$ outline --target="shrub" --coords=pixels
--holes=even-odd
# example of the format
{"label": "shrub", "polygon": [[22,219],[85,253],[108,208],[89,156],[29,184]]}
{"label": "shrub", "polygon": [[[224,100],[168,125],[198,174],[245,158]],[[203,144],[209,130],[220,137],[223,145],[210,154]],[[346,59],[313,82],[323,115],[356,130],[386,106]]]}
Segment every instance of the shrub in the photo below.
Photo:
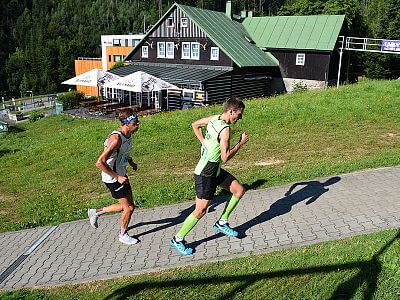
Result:
{"label": "shrub", "polygon": [[32,112],[29,116],[29,121],[31,122],[35,122],[40,119],[45,117],[45,115],[43,113],[39,112]]}
{"label": "shrub", "polygon": [[57,100],[61,102],[63,104],[63,108],[66,109],[70,109],[75,107],[78,106],[79,102],[83,101],[84,97],[84,93],[77,91],[72,91],[64,93],[58,95]]}

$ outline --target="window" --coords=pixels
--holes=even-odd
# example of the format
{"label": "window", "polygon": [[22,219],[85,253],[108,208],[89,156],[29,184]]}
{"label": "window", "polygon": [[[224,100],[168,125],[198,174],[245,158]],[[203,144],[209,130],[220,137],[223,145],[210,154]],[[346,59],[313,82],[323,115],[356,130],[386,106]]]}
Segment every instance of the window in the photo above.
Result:
{"label": "window", "polygon": [[121,46],[121,40],[119,39],[113,39],[113,46]]}
{"label": "window", "polygon": [[190,59],[191,55],[190,57],[190,42],[182,42],[182,57],[180,58],[185,59]]}
{"label": "window", "polygon": [[181,22],[180,23],[182,24],[180,24],[182,28],[184,28],[188,27],[188,19],[186,18],[181,18]]}
{"label": "window", "polygon": [[200,59],[200,44],[198,42],[194,42],[192,43],[191,44],[191,59],[198,60]]}
{"label": "window", "polygon": [[174,42],[167,42],[166,45],[166,58],[170,58],[173,59],[174,57]]}
{"label": "window", "polygon": [[128,39],[125,39],[125,45],[123,46],[128,46]]}
{"label": "window", "polygon": [[141,50],[142,48],[142,55],[140,55],[144,58],[148,58],[148,46],[142,46]]}
{"label": "window", "polygon": [[305,54],[303,53],[300,53],[296,54],[296,65],[299,65],[304,66],[305,64]]}
{"label": "window", "polygon": [[165,58],[165,42],[157,42],[157,58]]}
{"label": "window", "polygon": [[140,40],[138,39],[133,39],[132,42],[132,46],[135,47],[139,44]]}
{"label": "window", "polygon": [[210,60],[219,60],[219,48],[217,47],[211,47]]}
{"label": "window", "polygon": [[108,55],[108,60],[110,63],[112,59],[111,55]]}
{"label": "window", "polygon": [[172,17],[168,17],[170,18],[167,18],[167,27],[174,27],[174,19]]}
{"label": "window", "polygon": [[119,62],[123,60],[123,59],[122,55],[114,55],[114,62]]}

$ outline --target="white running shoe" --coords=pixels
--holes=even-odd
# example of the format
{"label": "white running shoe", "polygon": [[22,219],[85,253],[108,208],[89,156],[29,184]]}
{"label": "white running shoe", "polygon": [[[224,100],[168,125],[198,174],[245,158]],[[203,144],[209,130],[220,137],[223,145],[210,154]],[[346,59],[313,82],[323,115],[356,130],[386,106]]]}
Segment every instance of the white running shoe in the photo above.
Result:
{"label": "white running shoe", "polygon": [[91,226],[95,228],[98,228],[98,216],[95,209],[88,209],[88,215]]}
{"label": "white running shoe", "polygon": [[119,235],[119,240],[120,242],[128,245],[132,245],[138,243],[138,240],[132,237],[131,237],[126,233],[122,234],[124,235]]}

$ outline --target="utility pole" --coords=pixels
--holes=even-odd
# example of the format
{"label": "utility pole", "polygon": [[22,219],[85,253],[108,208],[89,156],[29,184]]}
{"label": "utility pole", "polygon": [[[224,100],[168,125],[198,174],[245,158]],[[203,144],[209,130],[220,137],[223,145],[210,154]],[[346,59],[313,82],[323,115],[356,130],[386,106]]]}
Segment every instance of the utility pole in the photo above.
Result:
{"label": "utility pole", "polygon": [[161,19],[162,15],[162,10],[163,12],[162,5],[162,0],[159,0],[159,19]]}

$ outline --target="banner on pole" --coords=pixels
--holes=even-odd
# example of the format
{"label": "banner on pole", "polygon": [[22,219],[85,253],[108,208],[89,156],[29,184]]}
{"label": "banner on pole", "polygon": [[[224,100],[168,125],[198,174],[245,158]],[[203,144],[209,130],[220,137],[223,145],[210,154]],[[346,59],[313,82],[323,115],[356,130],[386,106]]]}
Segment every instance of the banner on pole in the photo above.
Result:
{"label": "banner on pole", "polygon": [[382,51],[391,51],[400,52],[400,40],[388,40],[384,39],[383,41],[382,39],[381,50]]}

